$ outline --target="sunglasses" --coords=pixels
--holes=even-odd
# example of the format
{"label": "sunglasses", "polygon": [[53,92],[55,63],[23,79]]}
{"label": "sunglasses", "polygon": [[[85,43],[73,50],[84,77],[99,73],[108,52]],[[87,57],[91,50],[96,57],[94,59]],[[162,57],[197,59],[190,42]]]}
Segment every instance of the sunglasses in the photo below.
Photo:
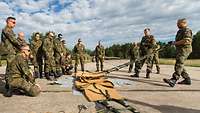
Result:
{"label": "sunglasses", "polygon": [[10,21],[11,23],[16,24],[16,22],[14,21]]}

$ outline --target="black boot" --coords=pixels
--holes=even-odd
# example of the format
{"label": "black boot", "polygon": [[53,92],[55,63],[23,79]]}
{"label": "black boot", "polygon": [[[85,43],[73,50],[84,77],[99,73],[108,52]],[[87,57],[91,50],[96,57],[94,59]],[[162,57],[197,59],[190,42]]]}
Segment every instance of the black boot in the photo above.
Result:
{"label": "black boot", "polygon": [[173,78],[169,79],[165,79],[164,77],[163,81],[168,84],[172,87],[174,87],[176,83],[177,80]]}
{"label": "black boot", "polygon": [[96,66],[97,69],[96,72],[99,72],[99,66]]}
{"label": "black boot", "polygon": [[77,73],[77,67],[75,67],[74,70],[75,73]]}
{"label": "black boot", "polygon": [[146,78],[148,78],[149,80],[150,76],[150,72],[147,72],[146,74]]}
{"label": "black boot", "polygon": [[46,79],[52,81],[51,76],[50,78],[50,73],[49,72],[45,72],[45,75]]}
{"label": "black boot", "polygon": [[63,75],[63,74],[61,70],[60,70],[56,71],[56,72],[59,78],[60,77]]}
{"label": "black boot", "polygon": [[182,81],[177,83],[180,84],[191,85],[191,79],[189,78],[187,78]]}
{"label": "black boot", "polygon": [[41,71],[40,73],[40,79],[44,78],[43,77],[43,75]]}
{"label": "black boot", "polygon": [[103,71],[103,65],[101,65],[101,71]]}
{"label": "black boot", "polygon": [[9,86],[7,83],[6,87],[5,85],[6,91],[4,95],[6,97],[12,97],[12,95],[13,95],[11,86]]}
{"label": "black boot", "polygon": [[39,72],[35,71],[34,73],[34,77],[37,78],[39,78]]}
{"label": "black boot", "polygon": [[135,77],[139,78],[139,73],[135,73],[134,75],[131,75],[131,77]]}
{"label": "black boot", "polygon": [[157,70],[157,73],[155,74],[160,74],[160,67],[158,66],[156,66]]}

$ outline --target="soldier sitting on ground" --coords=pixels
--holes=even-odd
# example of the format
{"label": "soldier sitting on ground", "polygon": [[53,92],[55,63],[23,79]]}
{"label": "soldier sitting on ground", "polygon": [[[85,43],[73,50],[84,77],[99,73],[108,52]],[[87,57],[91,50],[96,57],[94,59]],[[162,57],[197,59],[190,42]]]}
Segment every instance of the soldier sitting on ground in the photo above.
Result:
{"label": "soldier sitting on ground", "polygon": [[9,70],[8,77],[8,85],[9,87],[5,94],[6,97],[11,97],[12,95],[13,89],[19,90],[24,92],[26,95],[31,96],[37,96],[40,92],[41,91],[40,86],[35,83],[35,80],[32,74],[29,69],[30,69],[28,65],[28,61],[30,57],[30,49],[28,45],[27,45],[20,47],[20,51],[11,62],[11,63],[10,67],[8,67],[10,71]]}
{"label": "soldier sitting on ground", "polygon": [[70,75],[74,72],[72,72],[73,66],[72,61],[71,54],[68,53],[68,55],[67,53],[65,58],[64,59],[62,67],[63,65],[63,71],[65,75]]}

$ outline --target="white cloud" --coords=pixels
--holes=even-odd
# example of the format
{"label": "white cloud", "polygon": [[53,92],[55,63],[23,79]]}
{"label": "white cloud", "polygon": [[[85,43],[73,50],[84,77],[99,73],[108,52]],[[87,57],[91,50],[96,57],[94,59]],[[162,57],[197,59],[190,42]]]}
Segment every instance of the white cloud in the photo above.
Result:
{"label": "white cloud", "polygon": [[[174,37],[176,33],[177,29],[176,24],[177,19],[185,17],[189,19],[189,26],[194,32],[194,33],[198,31],[200,27],[200,16],[199,12],[200,8],[200,0],[142,0],[144,1],[136,0],[118,0],[116,3],[116,0],[61,0],[57,3],[47,0],[36,1],[32,0],[14,0],[8,3],[4,2],[0,2],[0,16],[1,14],[0,22],[3,23],[5,20],[6,16],[15,15],[17,19],[16,31],[24,31],[28,37],[33,31],[47,32],[45,31],[53,30],[58,33],[62,33],[67,41],[67,42],[71,48],[80,36],[89,48],[94,48],[98,40],[102,40],[106,46],[110,45],[114,43],[122,43],[135,41],[139,41],[143,34],[143,29],[146,27],[150,27],[152,32],[158,40],[168,40]],[[57,12],[53,11],[59,7],[62,8]],[[0,27],[3,28],[4,24],[1,23]],[[61,6],[57,7],[59,3]]]}

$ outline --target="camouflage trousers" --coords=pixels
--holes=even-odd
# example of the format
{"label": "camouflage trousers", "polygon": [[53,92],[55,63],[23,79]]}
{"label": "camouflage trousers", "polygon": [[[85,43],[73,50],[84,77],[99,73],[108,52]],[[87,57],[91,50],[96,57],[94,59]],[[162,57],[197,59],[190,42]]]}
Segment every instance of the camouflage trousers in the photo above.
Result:
{"label": "camouflage trousers", "polygon": [[182,50],[177,49],[176,52],[176,61],[174,69],[175,71],[173,74],[173,79],[174,77],[177,81],[180,77],[181,76],[185,79],[190,78],[189,75],[184,67],[184,62],[185,62],[192,51],[192,49],[191,48],[187,48]]}
{"label": "camouflage trousers", "polygon": [[53,54],[47,54],[49,55],[45,55],[45,62],[44,60],[45,64],[44,67],[44,71],[49,73],[50,72],[56,72],[56,68],[55,61]]}
{"label": "camouflage trousers", "polygon": [[154,54],[152,62],[154,62],[152,63],[156,65],[157,72],[158,71],[160,71],[159,61],[159,57],[158,54]]}
{"label": "camouflage trousers", "polygon": [[61,71],[61,67],[62,67],[61,63],[61,59],[62,57],[60,55],[56,54],[55,59],[56,71]]}
{"label": "camouflage trousers", "polygon": [[40,89],[35,85],[22,78],[9,78],[9,82],[8,82],[11,87],[11,88],[18,89],[24,91],[27,95],[32,96],[33,96],[33,97],[38,95],[40,93]]}
{"label": "camouflage trousers", "polygon": [[[135,62],[135,73],[140,73],[141,69],[146,61],[147,64],[147,68],[146,71],[147,73],[151,73],[152,72],[153,62],[152,64],[153,56],[152,54],[151,56],[149,56],[146,58],[142,60],[138,61]],[[141,54],[140,57],[142,57],[146,55],[147,54],[143,55],[145,54]]]}
{"label": "camouflage trousers", "polygon": [[133,63],[134,64],[136,59],[134,58],[130,58],[130,59],[129,72],[131,72],[133,67]]}
{"label": "camouflage trousers", "polygon": [[81,67],[81,70],[84,71],[84,65],[85,59],[84,55],[75,55],[75,64],[74,68],[75,66],[74,70],[75,68],[75,72],[77,72],[77,68],[80,60]]}
{"label": "camouflage trousers", "polygon": [[[6,59],[7,63],[5,76],[6,84],[7,85],[8,77],[10,69],[11,61],[15,58],[15,54],[8,54],[6,57]],[[6,86],[6,87],[7,87],[8,86]]]}
{"label": "camouflage trousers", "polygon": [[103,66],[104,58],[100,56],[95,56],[96,66],[98,72],[99,70],[99,64],[101,68],[101,71],[103,71],[103,68],[104,64]]}

